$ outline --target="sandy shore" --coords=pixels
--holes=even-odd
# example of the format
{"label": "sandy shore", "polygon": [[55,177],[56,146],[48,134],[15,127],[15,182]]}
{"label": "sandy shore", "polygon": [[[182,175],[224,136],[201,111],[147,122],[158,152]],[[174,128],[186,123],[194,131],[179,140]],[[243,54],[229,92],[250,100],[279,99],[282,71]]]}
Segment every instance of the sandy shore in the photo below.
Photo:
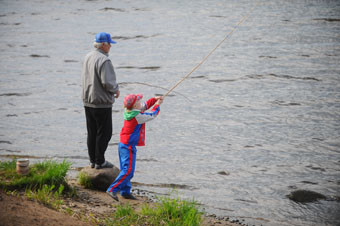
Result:
{"label": "sandy shore", "polygon": [[[59,211],[49,208],[35,201],[28,200],[22,192],[15,196],[7,194],[3,191],[0,191],[0,219],[1,225],[7,226],[40,225],[46,225],[47,221],[49,225],[56,225],[60,226],[67,225],[99,225],[97,220],[109,217],[115,210],[117,205],[128,203],[136,210],[140,209],[145,203],[152,204],[153,203],[149,198],[141,196],[137,196],[138,200],[127,200],[120,197],[120,201],[116,202],[104,192],[85,189],[78,185],[75,180],[70,180],[68,183],[76,188],[78,196],[77,198],[65,198]],[[214,225],[235,226],[240,224],[231,223],[225,220],[219,220],[213,217],[204,217],[203,224],[201,225]]]}

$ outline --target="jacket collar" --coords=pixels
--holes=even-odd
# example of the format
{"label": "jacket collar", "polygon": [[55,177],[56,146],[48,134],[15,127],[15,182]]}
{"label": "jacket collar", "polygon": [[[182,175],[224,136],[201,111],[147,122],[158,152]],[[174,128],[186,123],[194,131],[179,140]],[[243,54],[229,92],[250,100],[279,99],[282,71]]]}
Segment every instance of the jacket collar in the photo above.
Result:
{"label": "jacket collar", "polygon": [[105,56],[109,56],[108,53],[104,52],[102,49],[98,48],[96,48],[96,52],[97,51],[105,55]]}

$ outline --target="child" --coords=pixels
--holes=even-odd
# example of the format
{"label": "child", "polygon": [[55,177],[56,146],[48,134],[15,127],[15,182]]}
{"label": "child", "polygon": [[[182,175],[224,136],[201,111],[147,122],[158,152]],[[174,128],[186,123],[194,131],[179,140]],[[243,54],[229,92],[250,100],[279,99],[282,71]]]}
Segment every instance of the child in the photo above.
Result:
{"label": "child", "polygon": [[[121,196],[127,199],[136,199],[131,193],[131,185],[130,181],[133,176],[135,168],[136,154],[137,151],[136,146],[144,146],[145,136],[145,122],[152,120],[157,116],[160,110],[160,105],[163,101],[163,97],[154,97],[143,103],[141,101],[143,94],[130,94],[124,98],[124,105],[125,109],[124,116],[124,124],[120,134],[120,142],[118,147],[120,163],[120,173],[107,190],[107,193],[118,202],[117,192],[120,191]],[[154,106],[150,113],[143,112]]]}

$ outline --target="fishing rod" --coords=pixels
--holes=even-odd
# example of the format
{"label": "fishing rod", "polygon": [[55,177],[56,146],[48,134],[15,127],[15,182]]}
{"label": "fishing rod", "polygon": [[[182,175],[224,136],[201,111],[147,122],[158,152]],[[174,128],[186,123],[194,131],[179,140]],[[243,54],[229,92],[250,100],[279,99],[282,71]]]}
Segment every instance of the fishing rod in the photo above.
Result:
{"label": "fishing rod", "polygon": [[[146,86],[158,88],[168,91],[169,89],[159,86],[146,83],[140,82],[120,82],[117,84],[122,85],[126,85],[133,84],[144,85]],[[176,91],[173,92],[183,97],[189,101],[191,101],[188,97],[178,92],[174,92]],[[156,96],[163,96],[160,94],[156,94]]]}
{"label": "fishing rod", "polygon": [[242,18],[232,30],[232,31],[227,34],[223,40],[219,42],[215,48],[211,51],[210,50],[209,54],[204,57],[202,61],[195,66],[190,72],[175,84],[163,97],[163,98],[167,96],[180,84],[186,79],[203,64],[215,51],[227,38],[231,36],[231,35],[238,27],[240,25],[247,19],[248,19],[251,14],[256,7],[261,3],[259,2],[253,7],[247,15]]}

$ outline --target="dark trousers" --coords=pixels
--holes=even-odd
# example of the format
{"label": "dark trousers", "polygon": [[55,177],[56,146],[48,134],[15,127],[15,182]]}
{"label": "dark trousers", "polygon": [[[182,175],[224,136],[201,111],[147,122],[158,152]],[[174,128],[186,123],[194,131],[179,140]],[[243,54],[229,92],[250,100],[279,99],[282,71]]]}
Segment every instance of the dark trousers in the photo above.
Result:
{"label": "dark trousers", "polygon": [[88,152],[91,164],[92,163],[98,164],[102,164],[106,161],[104,155],[107,148],[110,140],[112,136],[112,108],[95,108],[85,107],[85,111],[87,127],[87,133],[88,131],[87,140]]}

